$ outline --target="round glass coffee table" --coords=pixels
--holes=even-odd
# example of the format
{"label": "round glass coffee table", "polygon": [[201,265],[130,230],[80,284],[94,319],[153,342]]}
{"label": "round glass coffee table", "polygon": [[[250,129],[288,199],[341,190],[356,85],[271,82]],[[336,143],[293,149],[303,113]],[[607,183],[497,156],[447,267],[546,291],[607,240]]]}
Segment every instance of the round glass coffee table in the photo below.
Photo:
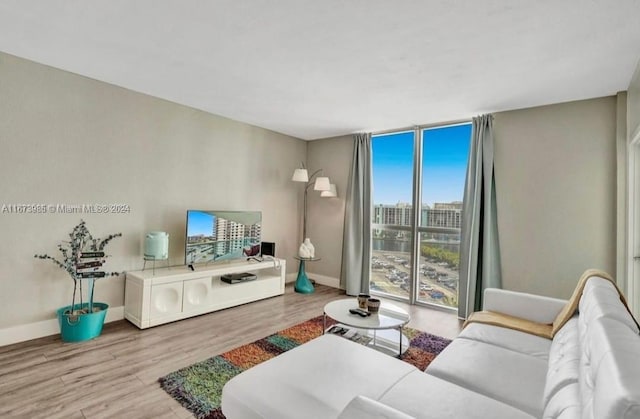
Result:
{"label": "round glass coffee table", "polygon": [[[390,303],[382,302],[378,313],[364,317],[348,312],[353,308],[359,308],[356,297],[347,299],[336,300],[324,305],[323,332],[327,330],[326,325],[326,318],[329,317],[335,320],[340,324],[332,327],[332,332],[346,337],[353,336],[349,329],[371,338],[368,343],[369,346],[387,353],[391,353],[400,357],[409,346],[409,342],[407,338],[402,332],[403,327],[411,320],[407,311]],[[351,340],[363,342],[357,337]]]}

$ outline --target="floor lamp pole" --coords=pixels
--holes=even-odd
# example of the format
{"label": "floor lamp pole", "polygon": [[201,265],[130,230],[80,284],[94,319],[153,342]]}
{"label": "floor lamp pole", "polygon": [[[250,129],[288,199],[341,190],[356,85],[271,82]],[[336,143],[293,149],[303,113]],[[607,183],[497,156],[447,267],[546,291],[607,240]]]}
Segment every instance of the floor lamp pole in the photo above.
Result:
{"label": "floor lamp pole", "polygon": [[303,218],[303,235],[302,240],[303,242],[306,238],[307,215],[307,200],[308,184],[304,192],[304,197]]}
{"label": "floor lamp pole", "polygon": [[318,174],[322,172],[322,169],[319,169],[310,175],[307,183],[305,186],[304,196],[303,219],[303,239],[302,237],[303,242],[307,237],[306,233],[307,229],[307,200],[308,190],[313,184],[314,179]]}

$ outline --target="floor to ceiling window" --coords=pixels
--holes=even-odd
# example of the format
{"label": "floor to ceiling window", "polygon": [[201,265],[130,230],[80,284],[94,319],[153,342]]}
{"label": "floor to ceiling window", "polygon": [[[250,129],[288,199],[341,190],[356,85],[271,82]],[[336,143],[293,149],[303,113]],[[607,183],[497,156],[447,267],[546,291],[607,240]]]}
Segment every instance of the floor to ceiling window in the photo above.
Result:
{"label": "floor to ceiling window", "polygon": [[419,303],[434,304],[453,308],[457,307],[458,297],[460,234],[462,203],[471,130],[471,123],[424,128],[374,135],[372,139],[373,177],[373,195],[371,278],[370,292]]}

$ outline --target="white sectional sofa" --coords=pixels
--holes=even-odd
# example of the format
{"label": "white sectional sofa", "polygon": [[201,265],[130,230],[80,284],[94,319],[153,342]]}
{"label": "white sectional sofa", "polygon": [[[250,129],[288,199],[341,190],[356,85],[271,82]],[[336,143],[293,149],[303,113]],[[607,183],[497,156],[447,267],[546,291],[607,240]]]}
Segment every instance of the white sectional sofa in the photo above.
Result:
{"label": "white sectional sofa", "polygon": [[[404,362],[342,338],[331,335],[324,335],[240,374],[228,382],[223,389],[222,410],[228,419],[338,418],[343,419],[378,418],[481,418],[640,419],[640,339],[638,326],[620,300],[617,290],[608,280],[592,276],[587,282],[579,304],[579,311],[557,332],[552,340],[501,327],[477,323],[469,324],[461,333],[423,372]],[[550,324],[567,302],[545,297],[499,290],[486,290],[484,309]]]}

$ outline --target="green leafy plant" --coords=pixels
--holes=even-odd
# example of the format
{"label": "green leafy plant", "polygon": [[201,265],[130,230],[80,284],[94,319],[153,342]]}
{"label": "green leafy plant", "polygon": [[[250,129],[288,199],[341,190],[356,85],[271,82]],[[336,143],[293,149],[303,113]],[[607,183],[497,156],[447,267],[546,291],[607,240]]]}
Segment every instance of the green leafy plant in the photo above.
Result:
{"label": "green leafy plant", "polygon": [[454,252],[441,248],[436,245],[429,244],[421,245],[421,255],[425,257],[430,257],[435,259],[440,262],[446,262],[452,269],[457,270],[459,267],[459,252]]}
{"label": "green leafy plant", "polygon": [[[74,285],[71,308],[70,314],[82,314],[83,310],[74,310],[77,294],[79,294],[80,307],[83,308],[82,285],[82,277],[77,270],[78,264],[82,262],[81,256],[82,252],[103,252],[107,244],[116,237],[121,237],[122,233],[111,234],[104,238],[94,238],[89,231],[83,219],[72,231],[69,235],[69,240],[58,244],[58,249],[62,256],[58,258],[45,254],[35,254],[34,258],[51,260],[54,264],[66,271],[73,281]],[[93,304],[93,284],[91,284],[89,292],[89,306],[92,310]],[[120,274],[119,272],[105,272],[105,277],[110,276],[116,276]]]}

